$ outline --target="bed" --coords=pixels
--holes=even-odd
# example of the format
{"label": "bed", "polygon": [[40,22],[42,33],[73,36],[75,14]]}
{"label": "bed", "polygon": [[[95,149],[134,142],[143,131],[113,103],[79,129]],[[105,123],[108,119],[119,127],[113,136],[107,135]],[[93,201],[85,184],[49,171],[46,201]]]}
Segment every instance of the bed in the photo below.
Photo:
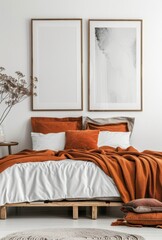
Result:
{"label": "bed", "polygon": [[[149,176],[149,171],[152,172],[152,167],[146,171],[146,165],[142,176],[141,172],[134,185],[135,167],[138,167],[140,158],[140,163],[146,162],[147,158],[153,162],[155,157],[162,158],[159,153],[148,152],[140,153],[130,146],[130,137],[133,127],[134,119],[125,117],[102,119],[92,119],[88,117],[82,119],[82,117],[68,118],[55,118],[35,117],[31,119],[32,125],[32,134],[31,132],[33,150],[24,150],[19,153],[7,156],[1,159],[0,164],[0,219],[7,219],[7,207],[53,207],[68,206],[73,208],[73,218],[78,219],[78,208],[81,206],[92,206],[92,218],[97,219],[97,206],[120,206],[122,203],[134,198],[155,193],[154,197],[160,198],[161,194],[157,195],[156,190],[161,189],[161,182],[159,179],[157,188],[155,188],[155,184],[151,185],[150,189],[141,190],[139,184],[144,174],[148,176],[146,183],[150,181]],[[152,179],[158,179],[154,175]],[[139,190],[133,190],[139,186]],[[152,166],[155,168],[155,161]],[[131,172],[127,173],[128,169]]]}

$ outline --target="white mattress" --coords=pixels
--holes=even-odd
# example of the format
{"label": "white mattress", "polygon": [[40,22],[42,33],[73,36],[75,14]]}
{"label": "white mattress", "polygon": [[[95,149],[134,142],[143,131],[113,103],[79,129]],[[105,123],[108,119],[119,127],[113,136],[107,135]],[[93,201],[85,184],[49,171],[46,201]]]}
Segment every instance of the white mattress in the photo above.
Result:
{"label": "white mattress", "polygon": [[103,198],[120,197],[118,190],[113,180],[108,176],[97,166],[93,163],[79,160],[75,161],[69,159],[61,161],[57,161],[37,162],[17,164],[7,169],[0,174],[0,205],[4,205],[6,203],[13,203],[26,202],[52,200],[72,199],[76,198],[82,199]]}

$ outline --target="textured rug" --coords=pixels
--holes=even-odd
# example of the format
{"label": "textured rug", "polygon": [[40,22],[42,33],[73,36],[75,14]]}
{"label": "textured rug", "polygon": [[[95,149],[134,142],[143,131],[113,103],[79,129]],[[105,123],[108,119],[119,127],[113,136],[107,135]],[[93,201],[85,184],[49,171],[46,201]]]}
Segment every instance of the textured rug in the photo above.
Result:
{"label": "textured rug", "polygon": [[65,240],[63,239],[70,240],[85,240],[83,239],[92,240],[145,240],[142,236],[113,231],[108,230],[104,229],[83,228],[82,228],[62,228],[58,229],[53,229],[35,230],[19,232],[8,235],[7,236],[0,239],[1,240]]}

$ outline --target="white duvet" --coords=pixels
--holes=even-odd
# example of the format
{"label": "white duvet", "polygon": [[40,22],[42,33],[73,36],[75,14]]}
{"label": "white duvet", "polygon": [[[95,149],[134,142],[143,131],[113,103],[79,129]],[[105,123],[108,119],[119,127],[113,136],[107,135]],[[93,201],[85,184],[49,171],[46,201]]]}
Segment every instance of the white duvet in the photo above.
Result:
{"label": "white duvet", "polygon": [[104,198],[119,197],[120,195],[116,186],[112,179],[108,176],[97,166],[93,162],[80,161],[76,161],[68,159],[61,161],[53,161],[41,162],[25,163],[17,164],[10,167],[4,171],[0,175],[0,205],[4,205],[6,203],[11,203],[30,202],[34,201],[57,200],[79,198],[79,199]]}

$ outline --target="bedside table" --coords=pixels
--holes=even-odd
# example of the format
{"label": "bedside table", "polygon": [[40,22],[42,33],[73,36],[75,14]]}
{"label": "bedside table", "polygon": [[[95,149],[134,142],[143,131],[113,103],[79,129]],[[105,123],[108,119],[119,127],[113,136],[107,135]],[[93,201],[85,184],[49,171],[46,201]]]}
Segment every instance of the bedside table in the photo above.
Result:
{"label": "bedside table", "polygon": [[8,153],[11,154],[12,154],[11,147],[14,146],[18,145],[18,142],[10,142],[4,141],[6,142],[0,142],[0,147],[5,146],[9,147],[8,148]]}

